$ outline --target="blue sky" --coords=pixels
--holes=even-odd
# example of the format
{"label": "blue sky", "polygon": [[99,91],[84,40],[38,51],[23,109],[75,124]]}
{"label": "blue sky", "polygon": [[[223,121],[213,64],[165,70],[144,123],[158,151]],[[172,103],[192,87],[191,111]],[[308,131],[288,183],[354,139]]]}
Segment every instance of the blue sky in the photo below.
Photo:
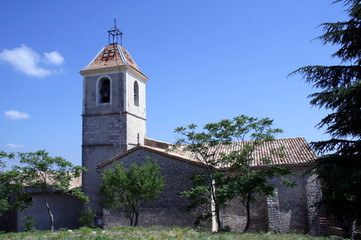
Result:
{"label": "blue sky", "polygon": [[324,22],[340,21],[347,17],[341,4],[334,4],[325,0],[274,0],[270,1],[210,0],[143,0],[127,1],[117,0],[35,1],[5,0],[0,3],[0,27],[1,31],[0,46],[0,149],[9,152],[25,152],[45,149],[52,155],[61,156],[76,164],[81,164],[81,141],[82,77],[78,74],[108,42],[107,30],[113,26],[113,18],[117,18],[119,28],[124,32],[123,45],[130,53],[149,80],[147,84],[147,137],[168,142],[175,142],[174,128],[192,123],[200,125],[243,114],[256,117],[268,117],[274,119],[274,127],[282,128],[285,132],[277,137],[283,138],[304,136],[307,141],[318,141],[328,137],[314,127],[327,112],[311,107],[307,96],[316,90],[302,81],[300,76],[288,77],[289,73],[302,66],[318,64],[322,65],[339,64],[338,60],[330,57],[336,47],[323,46],[321,42],[312,40],[322,34],[322,29],[316,26]]}

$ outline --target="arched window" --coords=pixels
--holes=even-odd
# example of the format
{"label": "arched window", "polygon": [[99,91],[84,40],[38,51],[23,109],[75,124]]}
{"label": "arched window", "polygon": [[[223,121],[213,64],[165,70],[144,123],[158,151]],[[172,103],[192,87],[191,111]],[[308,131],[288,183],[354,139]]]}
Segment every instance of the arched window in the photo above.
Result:
{"label": "arched window", "polygon": [[139,106],[139,87],[137,81],[135,81],[134,84],[134,104],[135,106]]}
{"label": "arched window", "polygon": [[108,78],[104,78],[99,81],[99,103],[109,103],[110,101],[110,80]]}

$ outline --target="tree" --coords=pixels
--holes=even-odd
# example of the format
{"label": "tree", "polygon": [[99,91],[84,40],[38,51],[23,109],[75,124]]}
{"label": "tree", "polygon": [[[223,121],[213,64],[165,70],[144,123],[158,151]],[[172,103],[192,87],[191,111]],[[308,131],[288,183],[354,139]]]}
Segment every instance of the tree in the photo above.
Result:
{"label": "tree", "polygon": [[[181,191],[181,195],[190,199],[192,202],[187,208],[188,211],[194,211],[199,210],[200,214],[196,219],[195,226],[197,226],[203,221],[207,221],[211,219],[217,221],[216,226],[220,226],[221,230],[225,230],[225,226],[221,225],[222,221],[220,219],[219,213],[220,209],[226,207],[226,203],[232,198],[228,183],[229,183],[229,179],[225,177],[225,171],[214,171],[213,174],[213,185],[207,173],[194,175],[191,179],[193,184],[192,188],[182,192]],[[212,198],[212,186],[215,192],[214,195],[217,198]],[[213,210],[209,211],[209,206],[214,206]]]}
{"label": "tree", "polygon": [[[230,120],[223,120],[217,123],[212,123],[206,124],[203,129],[206,131],[196,133],[197,125],[191,124],[186,127],[179,127],[174,131],[181,136],[174,145],[173,150],[179,148],[183,151],[188,151],[194,154],[195,159],[199,162],[205,165],[206,169],[207,183],[209,187],[208,191],[210,192],[208,200],[209,200],[211,208],[211,214],[209,214],[212,219],[212,232],[218,232],[219,225],[222,228],[220,216],[220,209],[224,203],[219,197],[216,190],[216,175],[218,171],[218,167],[220,166],[219,158],[222,151],[222,146],[232,143],[232,134],[231,136],[232,129],[230,125],[232,124]],[[197,194],[200,186],[194,186],[196,187],[190,190],[193,191]],[[207,194],[207,188],[203,188],[202,194]],[[184,194],[191,196],[195,193],[189,192]],[[209,202],[204,200],[201,202]]]}
{"label": "tree", "polygon": [[6,170],[6,165],[4,161],[1,160],[4,158],[10,159],[14,158],[14,154],[9,154],[0,150],[0,168],[5,170],[0,172],[0,216],[2,211],[11,210],[15,209],[22,210],[26,209],[31,203],[31,199],[28,195],[24,190],[23,182],[25,177],[20,172],[13,170]]}
{"label": "tree", "polygon": [[50,157],[46,151],[42,150],[41,151],[25,153],[18,153],[17,155],[19,158],[20,166],[15,166],[14,170],[21,173],[23,177],[23,186],[35,189],[44,196],[44,203],[48,212],[52,232],[54,229],[54,215],[51,207],[48,201],[48,196],[55,192],[61,192],[78,197],[83,201],[88,201],[88,197],[78,188],[71,188],[71,180],[80,177],[81,173],[87,169],[79,166],[73,166],[73,164],[60,157]]}
{"label": "tree", "polygon": [[291,74],[302,74],[306,81],[322,91],[311,94],[311,105],[331,110],[330,114],[323,118],[316,127],[326,127],[326,133],[330,134],[331,139],[324,141],[312,142],[311,145],[315,151],[322,155],[317,161],[314,171],[318,174],[323,193],[323,200],[319,205],[335,218],[342,226],[346,237],[350,236],[350,227],[355,220],[361,220],[361,190],[360,186],[361,176],[361,87],[361,5],[359,0],[338,0],[334,2],[343,2],[347,9],[349,20],[343,22],[327,23],[322,24],[324,34],[317,38],[324,43],[341,46],[332,56],[340,59],[341,65],[331,66],[306,66],[298,69]]}
{"label": "tree", "polygon": [[[256,202],[256,196],[273,196],[275,188],[269,181],[270,178],[282,175],[289,175],[293,173],[288,169],[276,166],[272,166],[272,155],[282,155],[281,149],[272,153],[268,156],[263,158],[262,163],[271,165],[267,167],[258,169],[253,166],[253,153],[255,150],[266,142],[271,141],[271,139],[266,139],[261,136],[257,136],[255,140],[245,143],[240,150],[234,151],[224,157],[224,160],[229,163],[230,167],[229,169],[232,174],[229,181],[229,189],[245,208],[246,210],[246,225],[243,232],[248,232],[251,222],[251,217],[250,212],[252,203]],[[289,181],[285,178],[281,178],[281,180],[286,186],[293,187],[294,183]]]}
{"label": "tree", "polygon": [[129,169],[125,168],[122,164],[115,164],[114,168],[105,170],[101,176],[102,183],[100,189],[103,196],[104,205],[108,207],[112,210],[123,210],[130,221],[130,226],[137,226],[140,212],[144,205],[155,201],[159,196],[164,186],[164,178],[160,172],[160,168],[158,164],[147,159],[145,164],[141,166],[134,164],[131,165]]}
{"label": "tree", "polygon": [[[273,129],[271,126],[273,121],[267,118],[260,119],[249,117],[243,115],[229,120],[222,120],[216,123],[212,123],[206,124],[200,132],[197,132],[197,127],[194,123],[186,127],[179,127],[174,131],[181,135],[174,146],[174,149],[179,149],[193,153],[193,157],[206,167],[206,174],[207,179],[203,181],[206,185],[197,184],[191,189],[183,194],[197,201],[192,207],[193,209],[202,204],[211,203],[211,214],[207,214],[212,216],[212,231],[218,232],[218,225],[222,228],[220,216],[220,209],[225,206],[226,202],[236,197],[240,197],[242,204],[247,208],[247,223],[245,229],[247,232],[250,222],[250,203],[255,200],[255,194],[266,195],[273,195],[273,185],[267,183],[267,179],[278,174],[289,174],[290,172],[283,169],[270,166],[265,169],[255,169],[252,165],[253,157],[252,153],[260,146],[265,143],[273,140],[275,134],[282,132],[282,129]],[[271,158],[263,159],[265,163],[271,163]],[[252,140],[245,143],[245,139]],[[207,193],[209,193],[207,202]],[[198,180],[202,179],[197,177]]]}

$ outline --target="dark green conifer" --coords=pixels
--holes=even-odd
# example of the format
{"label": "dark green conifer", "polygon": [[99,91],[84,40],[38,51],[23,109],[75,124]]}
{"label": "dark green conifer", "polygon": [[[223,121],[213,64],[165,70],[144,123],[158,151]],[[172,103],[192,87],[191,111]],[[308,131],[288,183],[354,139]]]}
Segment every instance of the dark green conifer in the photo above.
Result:
{"label": "dark green conifer", "polygon": [[291,74],[298,73],[302,74],[306,82],[310,83],[320,91],[310,95],[312,106],[322,107],[331,111],[327,116],[323,118],[317,126],[321,128],[325,127],[325,132],[332,136],[329,140],[310,143],[314,150],[322,156],[317,160],[317,164],[314,169],[317,174],[322,185],[323,199],[319,205],[342,226],[346,237],[350,237],[351,229],[356,220],[361,220],[361,5],[359,0],[336,0],[335,2],[342,2],[347,9],[349,20],[342,22],[321,24],[325,33],[317,38],[326,44],[336,45],[340,47],[332,56],[340,59],[340,65],[332,66],[307,66],[298,69]]}

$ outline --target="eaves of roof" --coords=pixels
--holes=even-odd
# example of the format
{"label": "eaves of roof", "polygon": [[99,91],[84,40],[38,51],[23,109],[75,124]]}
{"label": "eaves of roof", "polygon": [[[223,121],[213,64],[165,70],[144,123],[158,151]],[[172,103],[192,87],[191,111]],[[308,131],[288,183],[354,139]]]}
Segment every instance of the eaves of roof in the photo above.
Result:
{"label": "eaves of roof", "polygon": [[97,166],[97,168],[103,168],[132,153],[138,150],[144,150],[153,153],[162,155],[176,160],[184,162],[201,167],[206,167],[206,165],[200,162],[188,159],[188,158],[178,154],[162,149],[147,146],[139,145],[126,151],[113,157],[102,163]]}

